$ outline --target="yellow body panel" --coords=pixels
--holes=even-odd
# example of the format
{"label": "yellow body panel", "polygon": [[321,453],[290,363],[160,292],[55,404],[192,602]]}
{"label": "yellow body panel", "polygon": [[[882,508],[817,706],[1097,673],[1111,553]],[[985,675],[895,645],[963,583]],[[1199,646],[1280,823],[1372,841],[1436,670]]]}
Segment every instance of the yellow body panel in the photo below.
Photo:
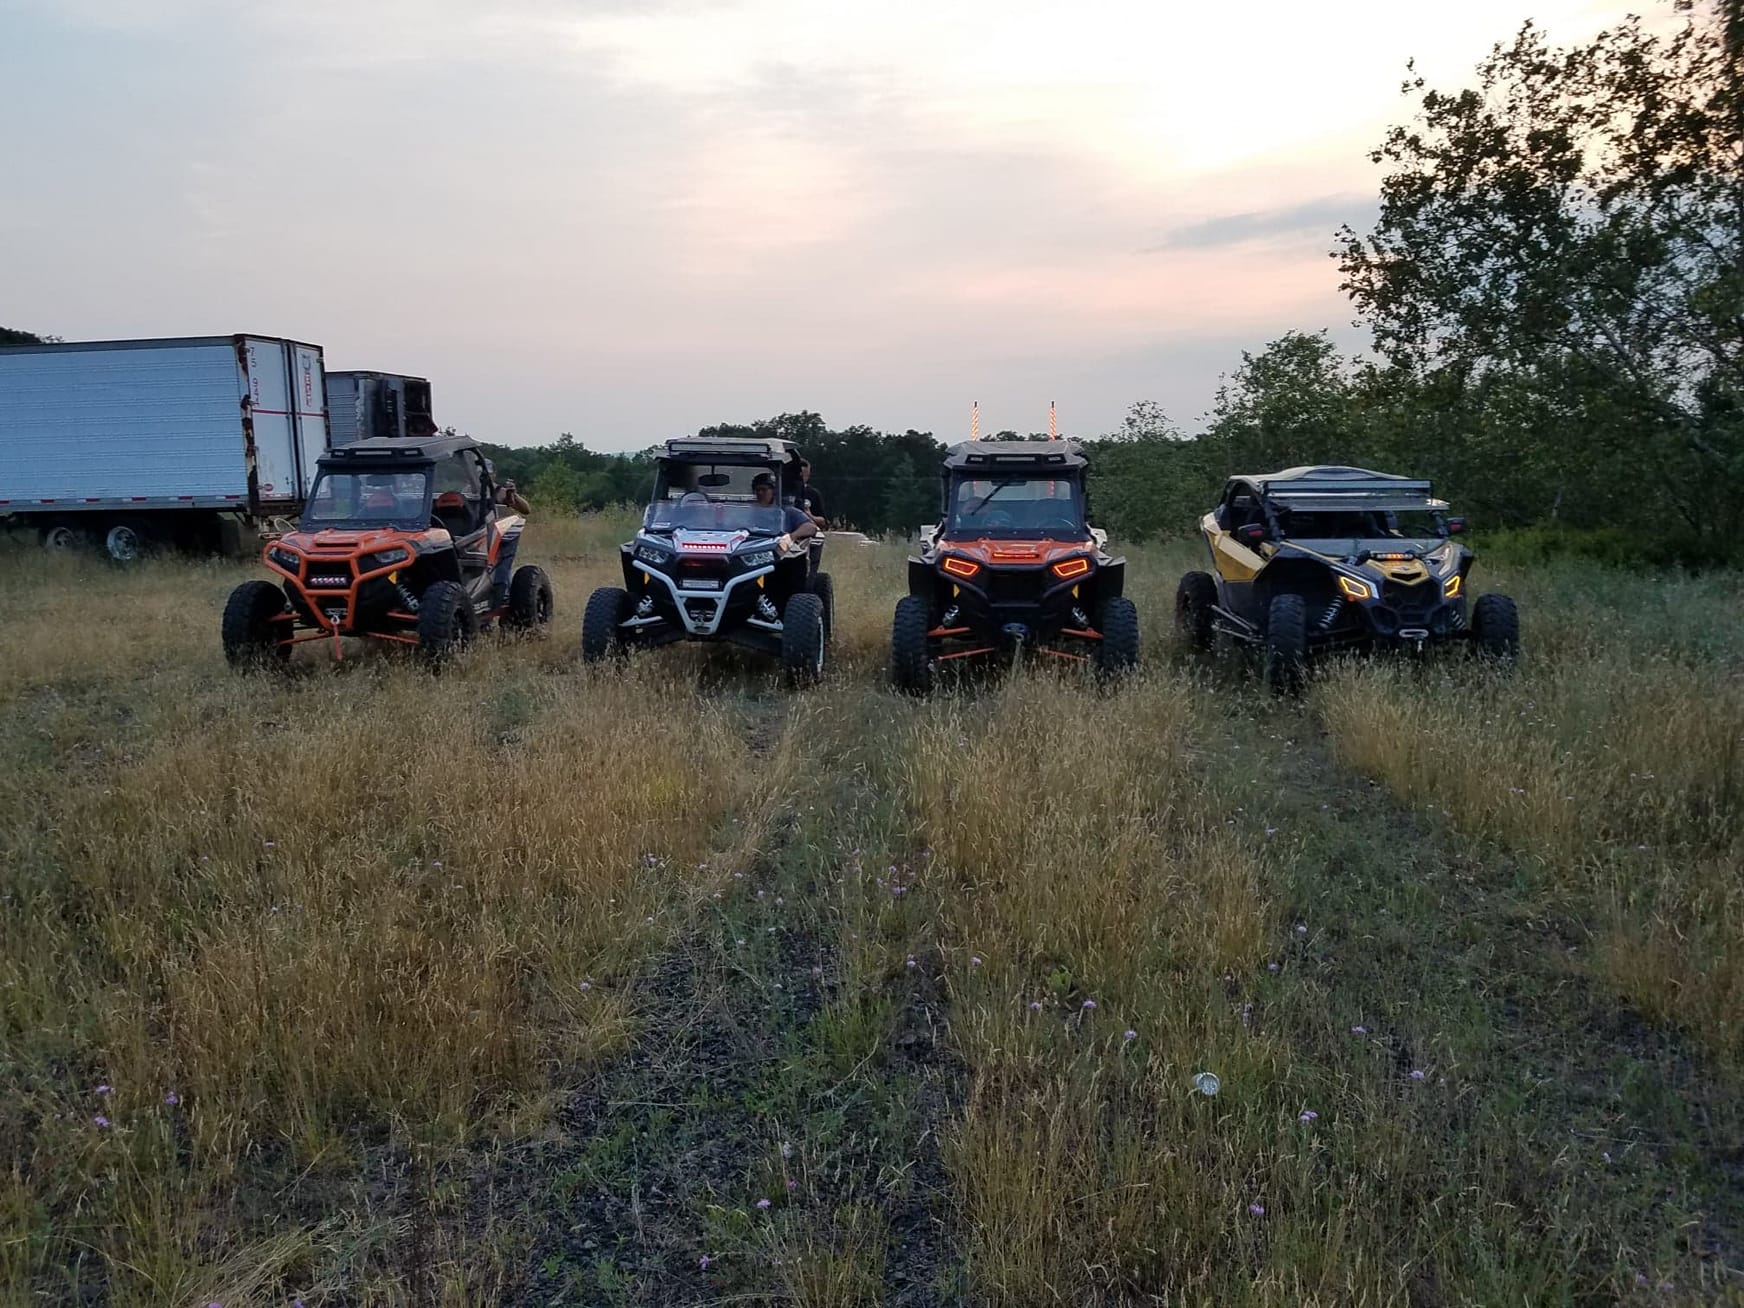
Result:
{"label": "yellow body panel", "polygon": [[1210,543],[1212,553],[1218,572],[1226,581],[1239,582],[1251,581],[1265,564],[1265,557],[1241,544],[1230,534],[1217,525],[1215,518],[1208,514],[1201,519],[1201,527]]}

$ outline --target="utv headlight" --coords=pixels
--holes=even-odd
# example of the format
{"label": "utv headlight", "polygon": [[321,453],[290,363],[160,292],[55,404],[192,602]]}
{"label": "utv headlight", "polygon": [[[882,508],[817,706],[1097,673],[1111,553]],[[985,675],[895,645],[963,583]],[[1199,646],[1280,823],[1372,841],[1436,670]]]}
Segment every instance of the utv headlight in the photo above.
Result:
{"label": "utv headlight", "polygon": [[772,565],[775,560],[775,554],[773,550],[767,549],[749,552],[739,556],[743,565],[748,568],[758,568]]}
{"label": "utv headlight", "polygon": [[405,563],[412,557],[410,550],[403,547],[395,547],[387,550],[377,552],[366,557],[363,561],[363,570],[370,571]]}
{"label": "utv headlight", "polygon": [[637,561],[657,566],[666,563],[669,557],[669,553],[658,546],[648,542],[638,542],[633,555]]}
{"label": "utv headlight", "polygon": [[1445,579],[1444,584],[1444,596],[1448,599],[1454,599],[1460,597],[1463,593],[1463,575],[1456,572]]}
{"label": "utv headlight", "polygon": [[295,573],[299,570],[301,560],[299,556],[288,549],[274,545],[268,552],[268,557],[272,562],[290,572]]}
{"label": "utv headlight", "polygon": [[1375,592],[1367,582],[1341,574],[1337,578],[1339,589],[1347,600],[1366,600],[1372,598]]}

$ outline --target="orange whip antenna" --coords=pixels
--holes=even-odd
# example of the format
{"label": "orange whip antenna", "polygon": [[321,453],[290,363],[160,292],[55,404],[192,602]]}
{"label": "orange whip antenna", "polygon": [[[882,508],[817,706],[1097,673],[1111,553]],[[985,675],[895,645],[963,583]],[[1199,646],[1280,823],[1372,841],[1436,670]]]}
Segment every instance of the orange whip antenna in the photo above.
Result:
{"label": "orange whip antenna", "polygon": [[1055,410],[1055,402],[1050,400],[1050,440],[1058,440],[1058,433],[1057,420]]}
{"label": "orange whip antenna", "polygon": [[979,440],[979,424],[978,401],[972,403],[972,423],[971,440]]}

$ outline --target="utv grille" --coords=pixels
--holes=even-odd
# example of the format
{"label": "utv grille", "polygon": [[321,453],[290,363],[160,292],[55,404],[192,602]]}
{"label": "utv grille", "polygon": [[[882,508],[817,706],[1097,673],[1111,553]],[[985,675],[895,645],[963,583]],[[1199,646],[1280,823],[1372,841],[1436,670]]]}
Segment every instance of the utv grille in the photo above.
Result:
{"label": "utv grille", "polygon": [[993,602],[1034,602],[1041,593],[1040,575],[1037,571],[1025,570],[1017,572],[991,572],[989,578],[989,596]]}
{"label": "utv grille", "polygon": [[1383,603],[1397,615],[1399,625],[1409,625],[1426,621],[1440,599],[1440,585],[1433,578],[1414,583],[1404,583],[1390,580],[1383,583],[1381,598]]}

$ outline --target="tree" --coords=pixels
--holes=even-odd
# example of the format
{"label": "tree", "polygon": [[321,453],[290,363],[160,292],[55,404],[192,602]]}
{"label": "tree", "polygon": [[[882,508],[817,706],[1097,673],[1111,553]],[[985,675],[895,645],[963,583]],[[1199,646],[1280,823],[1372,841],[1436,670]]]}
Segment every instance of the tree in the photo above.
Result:
{"label": "tree", "polygon": [[1377,226],[1366,237],[1344,228],[1338,253],[1347,291],[1373,328],[1376,347],[1404,374],[1453,386],[1467,396],[1503,394],[1556,432],[1554,444],[1537,428],[1516,428],[1517,453],[1539,460],[1546,490],[1576,488],[1581,503],[1613,517],[1677,514],[1691,533],[1732,535],[1744,521],[1744,430],[1739,419],[1744,378],[1744,23],[1733,0],[1721,11],[1682,6],[1690,16],[1679,32],[1660,38],[1632,17],[1579,48],[1553,49],[1531,23],[1479,65],[1477,87],[1449,94],[1407,82],[1405,93],[1421,98],[1416,122],[1391,129],[1372,157],[1389,165]]}
{"label": "tree", "polygon": [[0,327],[0,346],[36,344],[45,343],[46,338],[24,330]]}

